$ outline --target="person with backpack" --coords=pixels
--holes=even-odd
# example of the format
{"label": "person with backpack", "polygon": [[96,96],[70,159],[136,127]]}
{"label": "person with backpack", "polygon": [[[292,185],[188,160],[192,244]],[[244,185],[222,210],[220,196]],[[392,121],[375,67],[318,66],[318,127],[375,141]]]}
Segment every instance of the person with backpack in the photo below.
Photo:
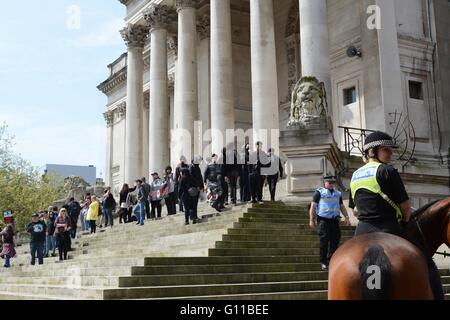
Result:
{"label": "person with backpack", "polygon": [[54,228],[54,223],[58,215],[57,211],[57,207],[50,206],[48,209],[48,217],[46,225],[47,226],[46,237],[46,242],[44,254],[44,257],[49,257],[50,252],[52,249],[51,257],[56,256],[56,239],[54,236],[55,226]]}
{"label": "person with backpack", "polygon": [[175,183],[174,176],[172,172],[172,168],[168,165],[165,170],[165,173],[164,180],[167,185],[168,189],[168,194],[166,198],[165,197],[165,201],[167,208],[168,215],[175,215],[176,213],[176,202]]}
{"label": "person with backpack", "polygon": [[81,209],[81,207],[78,201],[77,201],[72,197],[71,199],[70,197],[69,207],[69,211],[68,211],[71,222],[72,223],[70,231],[70,235],[72,239],[75,239],[76,235],[78,220],[80,215]]}
{"label": "person with backpack", "polygon": [[58,216],[55,221],[54,225],[55,227],[55,236],[58,240],[59,261],[67,260],[67,253],[70,247],[69,240],[70,242],[70,231],[72,223],[70,218],[68,215],[67,210],[63,207],[60,211]]}
{"label": "person with backpack", "polygon": [[89,222],[86,217],[91,203],[91,194],[89,193],[87,193],[85,199],[80,205],[82,209],[81,210],[81,219],[82,231],[89,231]]}
{"label": "person with backpack", "polygon": [[115,199],[111,191],[111,187],[108,187],[105,191],[103,198],[104,219],[105,223],[105,229],[108,225],[109,224],[112,228],[113,224],[113,212],[115,209],[117,204]]}
{"label": "person with backpack", "polygon": [[197,224],[197,217],[195,216],[194,207],[195,202],[198,202],[199,190],[195,183],[193,178],[190,173],[188,169],[184,169],[182,172],[182,176],[180,180],[179,190],[185,211],[185,224],[188,225],[189,223],[189,219],[193,220],[193,224]]}
{"label": "person with backpack", "polygon": [[178,201],[179,199],[179,209],[182,213],[184,211],[183,207],[183,203],[179,189],[180,187],[180,182],[182,175],[182,170],[184,169],[188,169],[189,167],[185,156],[181,156],[180,158],[180,162],[177,166],[175,170],[175,190],[177,198]]}
{"label": "person with backpack", "polygon": [[10,265],[10,259],[16,256],[16,252],[15,248],[16,244],[16,240],[13,225],[12,223],[8,223],[1,233],[0,234],[2,237],[3,246],[0,255],[1,258],[5,259],[4,267],[9,269]]}
{"label": "person with backpack", "polygon": [[214,200],[211,206],[219,212],[224,208],[224,199],[223,182],[223,178],[221,174],[221,165],[217,164],[218,159],[217,155],[213,154],[211,158],[211,163],[208,165],[204,174],[204,181],[207,185],[208,188],[214,196],[213,195]]}
{"label": "person with backpack", "polygon": [[[152,173],[153,180],[150,186],[150,195],[149,197],[151,201],[151,211],[150,218],[153,219],[157,218],[161,218],[162,208],[161,202],[163,198],[165,198],[168,194],[167,184],[164,180],[160,178],[157,172]],[[157,216],[155,215],[157,210]]]}

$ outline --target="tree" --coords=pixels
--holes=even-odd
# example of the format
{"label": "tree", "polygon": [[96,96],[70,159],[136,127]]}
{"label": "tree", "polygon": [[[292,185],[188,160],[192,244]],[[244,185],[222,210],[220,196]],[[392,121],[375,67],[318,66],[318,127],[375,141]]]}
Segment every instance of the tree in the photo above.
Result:
{"label": "tree", "polygon": [[[61,179],[57,176],[41,175],[38,169],[25,160],[13,152],[13,137],[8,134],[7,125],[3,123],[0,127],[0,214],[8,210],[13,212],[15,220],[15,226],[18,231],[23,230],[26,224],[30,221],[30,217],[32,213],[45,209],[63,195],[62,189],[58,188]],[[2,224],[4,219],[0,219]]]}

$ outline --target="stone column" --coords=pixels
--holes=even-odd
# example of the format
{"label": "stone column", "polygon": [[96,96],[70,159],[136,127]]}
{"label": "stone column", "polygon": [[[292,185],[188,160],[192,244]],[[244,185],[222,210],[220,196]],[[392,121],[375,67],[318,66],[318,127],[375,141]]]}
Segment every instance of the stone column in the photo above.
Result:
{"label": "stone column", "polygon": [[107,124],[107,137],[106,148],[107,146],[106,155],[105,180],[105,184],[112,187],[112,178],[113,156],[113,138],[114,122],[115,112],[113,111],[108,111],[104,113],[104,117]]}
{"label": "stone column", "polygon": [[192,158],[192,154],[194,139],[194,124],[197,114],[197,102],[198,98],[197,87],[197,61],[196,49],[197,45],[196,16],[196,0],[177,0],[176,3],[178,15],[178,57],[176,75],[174,116],[175,128],[172,138],[175,142],[174,146],[176,150],[174,151],[177,159],[183,154],[188,160]]}
{"label": "stone column", "polygon": [[205,138],[201,146],[204,158],[211,155],[211,148],[210,144],[211,136],[210,132],[211,124],[211,97],[210,93],[211,85],[210,76],[211,78],[210,65],[210,17],[206,14],[198,21],[197,26],[199,41],[197,56],[198,66],[198,118],[202,126],[202,130],[201,134]]}
{"label": "stone column", "polygon": [[226,129],[234,129],[235,125],[234,108],[232,52],[231,10],[230,5],[230,0],[211,0],[211,115],[212,141],[212,152],[219,153],[225,142],[225,137]]}
{"label": "stone column", "polygon": [[142,133],[143,129],[142,125],[143,91],[143,71],[144,67],[143,56],[143,48],[148,35],[148,28],[138,25],[129,25],[121,30],[121,34],[128,47],[127,70],[127,95],[125,153],[125,183],[131,184],[136,179],[142,177]]}
{"label": "stone column", "polygon": [[151,172],[156,171],[162,176],[165,168],[169,163],[169,130],[168,125],[169,111],[167,81],[168,77],[167,62],[167,28],[169,20],[169,9],[167,6],[153,5],[144,12],[144,17],[150,25],[151,56],[150,59],[150,100],[149,125],[150,129],[149,148],[149,168]]}
{"label": "stone column", "polygon": [[[149,120],[150,116],[149,101],[150,97],[149,96],[149,92],[145,92],[144,94],[142,118],[143,126],[142,135],[142,175],[148,179],[150,174],[149,161],[150,125]],[[144,62],[145,64],[145,59]]]}
{"label": "stone column", "polygon": [[264,142],[264,148],[273,147],[278,154],[279,143],[278,136],[275,132],[272,138],[272,130],[279,130],[279,112],[278,103],[277,68],[274,26],[273,0],[250,0],[251,36],[251,54],[252,86],[253,122],[254,136],[255,142],[259,140]]}
{"label": "stone column", "polygon": [[331,85],[329,41],[328,34],[327,13],[326,0],[299,0],[300,16],[301,52],[302,72],[302,76],[315,76],[321,82],[325,83],[327,97],[329,109],[327,113],[331,116],[332,111],[331,104]]}

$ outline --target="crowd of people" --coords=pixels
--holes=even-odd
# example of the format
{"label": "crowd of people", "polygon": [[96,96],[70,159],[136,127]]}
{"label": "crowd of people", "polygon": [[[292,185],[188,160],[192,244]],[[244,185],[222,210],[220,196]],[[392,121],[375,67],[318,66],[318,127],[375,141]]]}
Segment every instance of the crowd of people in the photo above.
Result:
{"label": "crowd of people", "polygon": [[[135,223],[143,226],[145,220],[153,220],[162,218],[162,210],[165,205],[168,216],[184,211],[185,224],[196,224],[198,220],[197,207],[201,198],[209,202],[219,213],[230,204],[236,205],[238,201],[242,203],[257,203],[263,201],[263,188],[266,180],[269,187],[271,201],[275,201],[276,185],[279,177],[283,178],[283,164],[272,148],[267,153],[262,150],[262,142],[257,142],[255,151],[250,151],[250,145],[246,144],[241,151],[223,149],[220,155],[213,154],[206,162],[206,170],[202,173],[201,167],[203,160],[201,156],[195,156],[190,165],[184,156],[180,157],[180,161],[174,170],[168,165],[162,177],[156,171],[151,174],[152,180],[149,184],[144,177],[135,181],[133,187],[124,184],[119,194],[119,206],[110,187],[105,189],[102,197],[87,193],[81,203],[71,198],[68,203],[60,208],[52,206],[46,210],[33,214],[26,230],[30,235],[30,245],[31,265],[39,264],[43,264],[46,257],[55,257],[58,248],[59,261],[66,260],[68,252],[72,250],[72,241],[76,236],[79,224],[83,233],[96,234],[98,228],[114,227],[114,212],[119,215],[119,223]],[[10,261],[16,254],[16,240],[13,222],[8,222],[2,232],[3,246],[0,256],[5,259],[4,267],[10,267]],[[263,168],[271,167],[274,163],[276,170],[268,175],[264,175]],[[237,194],[238,186],[240,190],[239,199]]]}

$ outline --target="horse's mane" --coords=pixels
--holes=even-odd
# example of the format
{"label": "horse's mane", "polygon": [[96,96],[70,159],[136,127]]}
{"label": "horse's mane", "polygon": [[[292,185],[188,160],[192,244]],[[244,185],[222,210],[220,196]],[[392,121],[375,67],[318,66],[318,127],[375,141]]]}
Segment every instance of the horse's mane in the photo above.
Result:
{"label": "horse's mane", "polygon": [[428,209],[435,204],[442,200],[436,200],[434,201],[429,203],[423,206],[412,213],[412,217],[414,217],[415,218],[419,216]]}

